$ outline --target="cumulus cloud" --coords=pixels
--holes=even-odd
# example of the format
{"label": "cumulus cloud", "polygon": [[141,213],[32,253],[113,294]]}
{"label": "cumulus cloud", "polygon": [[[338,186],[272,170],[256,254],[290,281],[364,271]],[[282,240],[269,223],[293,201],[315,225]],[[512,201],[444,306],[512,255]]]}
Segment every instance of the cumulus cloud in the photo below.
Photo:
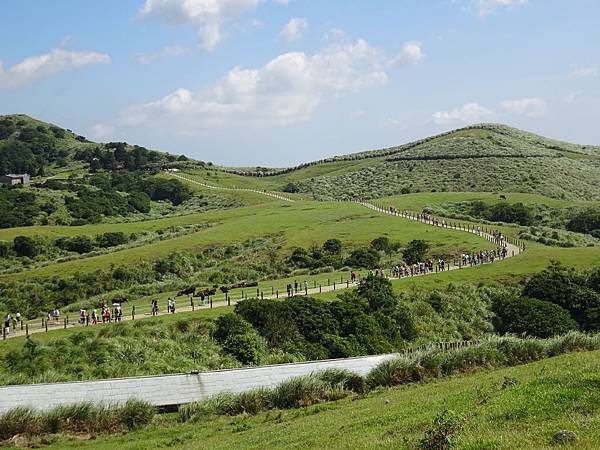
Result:
{"label": "cumulus cloud", "polygon": [[583,91],[575,91],[567,94],[564,98],[565,103],[572,104],[576,102],[577,98],[583,94]]}
{"label": "cumulus cloud", "polygon": [[115,127],[112,125],[102,123],[98,123],[90,127],[90,136],[95,139],[103,140],[112,137],[115,131]]}
{"label": "cumulus cloud", "polygon": [[308,26],[308,22],[305,18],[301,18],[295,17],[290,20],[283,28],[279,35],[283,39],[289,42],[297,40],[301,38],[303,32]]}
{"label": "cumulus cloud", "polygon": [[443,125],[467,124],[485,121],[495,115],[495,111],[484,107],[475,102],[468,103],[459,108],[448,111],[438,111],[433,114],[433,119],[436,124]]}
{"label": "cumulus cloud", "polygon": [[317,107],[327,99],[386,83],[390,60],[381,52],[361,39],[354,41],[343,41],[331,44],[315,54],[309,55],[302,52],[289,52],[276,57],[261,67],[252,69],[236,67],[225,74],[218,82],[198,92],[182,88],[158,100],[129,108],[122,113],[119,125],[128,126],[161,123],[173,123],[182,132],[191,132],[195,129],[237,124],[266,126],[273,125],[283,125],[309,119]]}
{"label": "cumulus cloud", "polygon": [[104,63],[110,63],[111,59],[107,54],[90,51],[83,51],[79,52],[67,50],[62,48],[56,48],[45,54],[29,57],[7,69],[4,69],[0,61],[0,88],[15,88],[30,84],[42,79],[49,77],[57,73],[89,65]]}
{"label": "cumulus cloud", "polygon": [[474,10],[477,14],[481,16],[485,16],[490,14],[500,9],[513,8],[520,7],[528,3],[528,0],[471,0],[470,3],[469,9]]}
{"label": "cumulus cloud", "polygon": [[596,66],[577,66],[573,68],[571,73],[573,77],[580,78],[593,77],[600,74],[600,69]]}
{"label": "cumulus cloud", "polygon": [[136,56],[137,61],[143,64],[150,64],[158,60],[163,58],[168,57],[178,56],[189,52],[190,49],[187,47],[179,45],[169,46],[163,47],[153,52],[149,53],[138,53]]}
{"label": "cumulus cloud", "polygon": [[398,65],[413,64],[421,62],[425,59],[425,55],[423,52],[421,42],[415,41],[412,41],[405,43],[400,54],[396,56],[392,62],[393,65]]}
{"label": "cumulus cloud", "polygon": [[140,17],[153,17],[165,23],[172,25],[191,25],[198,28],[200,46],[206,50],[213,50],[221,41],[223,37],[222,28],[225,23],[235,20],[244,14],[254,10],[261,0],[146,0],[139,12]]}
{"label": "cumulus cloud", "polygon": [[509,113],[531,117],[540,117],[545,113],[546,107],[546,102],[541,98],[535,97],[533,98],[527,98],[512,100],[505,100],[500,102],[500,106]]}

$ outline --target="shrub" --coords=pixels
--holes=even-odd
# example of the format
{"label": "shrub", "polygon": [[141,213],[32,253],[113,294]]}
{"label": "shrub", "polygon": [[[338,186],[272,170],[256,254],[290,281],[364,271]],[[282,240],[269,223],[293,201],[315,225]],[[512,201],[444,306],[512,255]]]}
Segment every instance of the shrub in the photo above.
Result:
{"label": "shrub", "polygon": [[449,450],[455,447],[454,436],[462,429],[463,425],[464,419],[451,411],[445,411],[436,416],[431,424],[425,432],[425,436],[420,440],[418,448],[422,450]]}
{"label": "shrub", "polygon": [[339,387],[333,387],[325,381],[314,376],[303,376],[288,379],[278,385],[273,392],[273,405],[278,408],[286,409],[307,406],[326,400],[336,400],[347,396],[348,392]]}
{"label": "shrub", "polygon": [[121,232],[108,232],[101,235],[96,236],[96,241],[98,246],[103,248],[107,248],[125,244],[129,241],[129,237],[125,233]]}
{"label": "shrub", "polygon": [[329,239],[325,241],[322,247],[323,251],[328,254],[333,255],[338,255],[342,253],[343,246],[341,241],[338,239],[332,238],[334,239]]}
{"label": "shrub", "polygon": [[568,311],[558,305],[547,301],[522,297],[495,298],[491,309],[494,313],[493,324],[496,332],[503,334],[507,333],[524,334],[541,338],[546,338],[555,335],[563,334],[569,331],[578,329],[578,325],[571,317]]}
{"label": "shrub", "polygon": [[380,258],[379,254],[373,249],[367,249],[361,248],[353,251],[350,256],[345,262],[345,265],[352,267],[359,268],[364,268],[373,269],[377,268],[379,264]]}
{"label": "shrub", "polygon": [[13,436],[19,434],[36,435],[48,433],[73,432],[113,432],[130,430],[144,426],[150,423],[156,413],[155,407],[145,402],[131,399],[123,404],[117,405],[94,404],[87,402],[59,406],[47,411],[36,411],[29,408],[16,408],[0,415],[0,440],[8,439]]}
{"label": "shrub", "polygon": [[19,407],[10,410],[0,415],[0,440],[6,440],[18,434],[35,434],[39,433],[41,427],[39,415],[32,408]]}
{"label": "shrub", "polygon": [[404,260],[407,264],[413,264],[423,262],[429,249],[429,245],[426,241],[422,240],[412,240],[403,252],[403,256]]}
{"label": "shrub", "polygon": [[229,336],[223,344],[223,349],[234,357],[243,364],[254,364],[258,363],[259,359],[258,341],[254,333],[248,333],[244,334],[236,334]]}
{"label": "shrub", "polygon": [[234,313],[228,313],[217,318],[215,322],[215,328],[212,335],[216,341],[222,344],[231,336],[237,334],[247,334],[253,332],[252,326],[238,314]]}

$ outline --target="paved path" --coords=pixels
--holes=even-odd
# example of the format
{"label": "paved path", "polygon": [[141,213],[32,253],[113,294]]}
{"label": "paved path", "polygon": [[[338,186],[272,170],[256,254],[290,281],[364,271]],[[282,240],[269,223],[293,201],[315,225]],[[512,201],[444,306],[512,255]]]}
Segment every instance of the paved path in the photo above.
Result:
{"label": "paved path", "polygon": [[[475,234],[491,242],[495,242],[494,237],[490,234],[480,230],[462,225],[451,225],[445,222],[436,222],[432,219],[426,220],[412,213],[393,210],[371,203],[363,201],[356,201],[356,203],[372,210],[404,219],[417,221],[427,225]],[[358,282],[345,282],[328,286],[322,286],[299,291],[300,295],[312,295],[357,287]],[[207,184],[170,173],[174,176],[212,189],[249,191],[287,201],[295,201],[270,192],[249,189],[233,188],[225,188]],[[519,255],[523,250],[520,246],[512,242],[503,242],[508,251],[507,258]],[[178,305],[177,312],[188,312],[212,308],[208,302],[204,305],[184,306]],[[33,334],[47,331],[41,325],[41,321],[29,326],[29,334]],[[213,302],[212,307],[223,307],[229,304],[234,305],[241,299],[230,299],[230,301],[222,300]],[[465,270],[471,267],[452,264],[448,261],[445,271],[460,270]],[[64,322],[50,323],[48,331],[64,329]],[[11,338],[25,335],[25,331],[18,329],[6,337]],[[136,315],[135,321],[154,317],[149,313]],[[411,276],[404,277],[401,279],[434,275],[439,272],[430,272]],[[276,295],[264,295],[264,299],[275,299],[281,297]],[[123,315],[122,321],[132,320],[131,315]],[[81,325],[70,323],[67,328],[83,327]],[[159,312],[158,316],[169,315],[165,312]],[[100,324],[96,326],[110,326],[110,324]],[[398,279],[393,276],[388,279]],[[282,294],[281,299],[286,295]]]}
{"label": "paved path", "polygon": [[270,191],[254,189],[246,188],[228,187],[212,185],[207,183],[198,181],[188,175],[182,175],[170,172],[166,172],[169,174],[180,179],[196,184],[200,185],[207,188],[217,190],[238,191],[242,191],[255,193],[267,196],[281,200],[289,202],[295,202],[295,200],[284,196],[284,195]]}

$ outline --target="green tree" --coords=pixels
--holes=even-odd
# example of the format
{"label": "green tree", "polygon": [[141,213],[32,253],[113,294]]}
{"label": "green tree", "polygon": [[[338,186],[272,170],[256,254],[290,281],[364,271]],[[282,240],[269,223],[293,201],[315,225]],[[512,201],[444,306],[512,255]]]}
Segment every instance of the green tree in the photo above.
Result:
{"label": "green tree", "polygon": [[388,238],[384,236],[374,239],[370,244],[371,248],[377,251],[380,251],[385,253],[389,253],[390,249],[390,243]]}
{"label": "green tree", "polygon": [[37,240],[31,237],[27,236],[16,236],[13,241],[13,249],[18,257],[34,257],[41,253],[42,249]]}
{"label": "green tree", "polygon": [[422,262],[426,259],[426,255],[429,249],[429,245],[426,241],[422,240],[412,240],[403,252],[403,257],[404,261],[408,264],[413,264],[417,263]]}
{"label": "green tree", "polygon": [[343,246],[342,242],[338,239],[333,238],[325,241],[322,247],[324,252],[330,255],[340,255],[342,252]]}
{"label": "green tree", "polygon": [[571,330],[578,330],[578,326],[567,310],[556,304],[542,300],[523,297],[510,296],[495,299],[492,305],[492,310],[494,314],[493,323],[495,331],[501,334],[509,333],[524,334],[541,338],[545,338],[566,333]]}

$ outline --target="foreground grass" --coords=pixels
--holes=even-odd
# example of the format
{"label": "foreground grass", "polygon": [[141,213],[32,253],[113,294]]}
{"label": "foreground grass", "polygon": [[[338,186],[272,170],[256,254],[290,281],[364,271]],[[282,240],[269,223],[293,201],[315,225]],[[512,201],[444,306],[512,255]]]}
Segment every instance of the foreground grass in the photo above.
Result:
{"label": "foreground grass", "polygon": [[578,434],[578,441],[572,448],[595,449],[600,445],[600,351],[565,355],[521,366],[475,374],[465,374],[424,384],[414,384],[388,390],[377,391],[363,398],[356,397],[296,410],[278,410],[253,416],[209,417],[192,424],[176,424],[174,418],[162,417],[162,422],[124,436],[110,437],[86,441],[65,438],[57,441],[51,448],[129,449],[144,449],[168,447],[187,449],[207,448],[216,449],[245,448],[255,449],[272,448],[414,448],[433,419],[443,411],[449,409],[464,417],[464,429],[458,434],[456,449],[552,449],[551,440],[555,432],[566,428]]}

